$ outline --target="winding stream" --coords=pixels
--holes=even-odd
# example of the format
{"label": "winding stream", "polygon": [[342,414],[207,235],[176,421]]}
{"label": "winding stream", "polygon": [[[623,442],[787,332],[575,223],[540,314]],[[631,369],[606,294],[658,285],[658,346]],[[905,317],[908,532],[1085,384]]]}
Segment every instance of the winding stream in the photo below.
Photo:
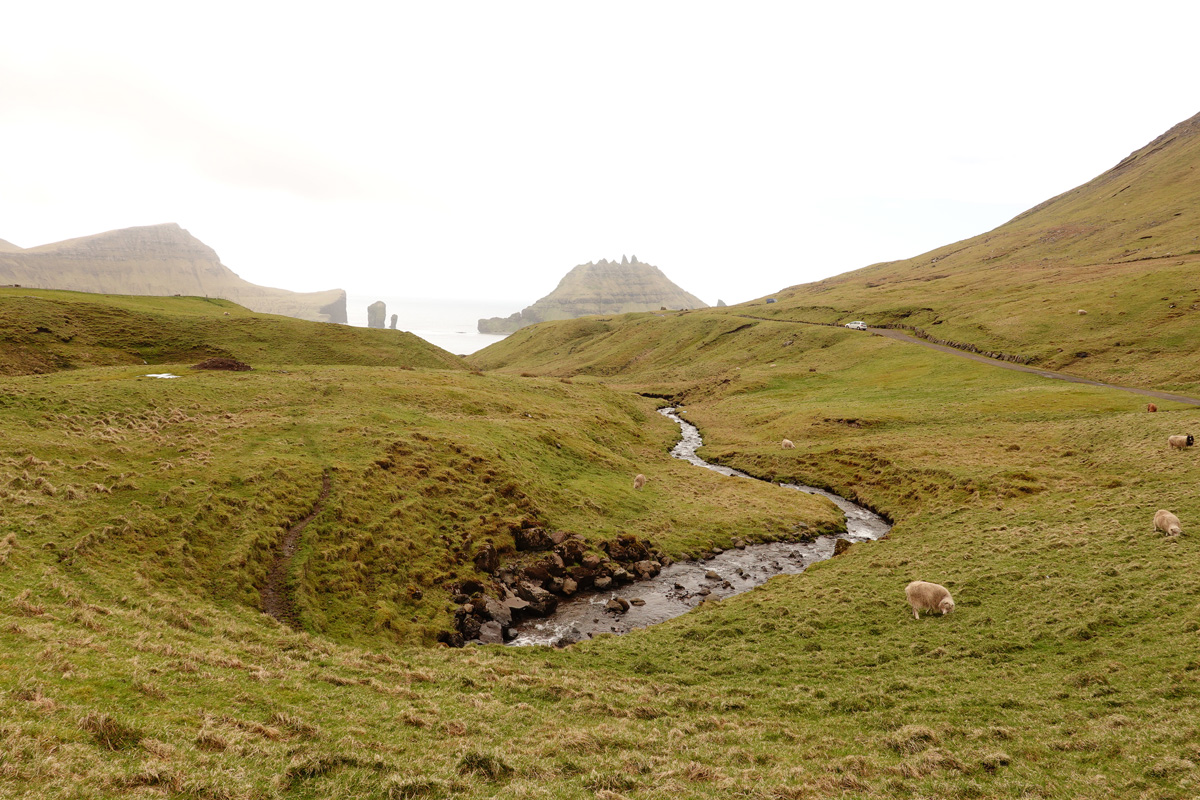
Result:
{"label": "winding stream", "polygon": [[[846,515],[847,533],[821,536],[811,543],[768,543],[727,550],[701,561],[676,562],[662,569],[659,576],[601,592],[591,593],[560,601],[556,613],[547,618],[525,620],[513,628],[517,635],[510,641],[512,645],[550,644],[586,639],[598,633],[623,633],[682,615],[709,598],[725,598],[757,587],[775,575],[801,573],[808,565],[832,557],[836,538],[857,542],[879,539],[887,534],[891,526],[884,518],[839,496],[814,487],[780,483],[780,487],[820,495],[834,502]],[[695,452],[703,443],[697,428],[681,418],[672,407],[659,412],[681,425],[682,437],[670,455],[730,477],[754,479],[741,471],[703,461]],[[615,597],[632,603],[627,612],[619,614],[606,610],[606,604]]]}

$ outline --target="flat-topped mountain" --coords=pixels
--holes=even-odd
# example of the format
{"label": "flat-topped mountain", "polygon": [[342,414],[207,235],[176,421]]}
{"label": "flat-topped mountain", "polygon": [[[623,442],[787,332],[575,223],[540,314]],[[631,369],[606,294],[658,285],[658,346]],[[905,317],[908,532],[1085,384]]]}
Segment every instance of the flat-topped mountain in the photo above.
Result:
{"label": "flat-topped mountain", "polygon": [[621,262],[602,260],[576,266],[560,282],[555,290],[532,305],[506,318],[496,317],[479,320],[478,329],[480,333],[511,333],[522,327],[544,321],[568,319],[597,314],[613,314],[657,310],[663,307],[674,309],[708,307],[703,301],[673,283],[655,266],[622,256]]}
{"label": "flat-topped mountain", "polygon": [[166,296],[177,295],[217,297],[231,300],[252,310],[318,321],[346,323],[346,293],[341,289],[304,293],[256,285],[244,280],[220,262],[216,252],[175,223],[122,229],[25,249],[0,239],[0,285],[16,285],[32,288],[62,289],[98,293]]}

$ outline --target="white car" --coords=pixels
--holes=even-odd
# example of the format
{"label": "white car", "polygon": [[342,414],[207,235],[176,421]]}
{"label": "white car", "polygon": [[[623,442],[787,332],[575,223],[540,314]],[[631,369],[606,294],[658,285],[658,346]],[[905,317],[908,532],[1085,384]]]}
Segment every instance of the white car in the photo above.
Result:
{"label": "white car", "polygon": [[845,327],[855,330],[859,330],[866,331],[868,326],[862,321],[853,321],[845,324]]}

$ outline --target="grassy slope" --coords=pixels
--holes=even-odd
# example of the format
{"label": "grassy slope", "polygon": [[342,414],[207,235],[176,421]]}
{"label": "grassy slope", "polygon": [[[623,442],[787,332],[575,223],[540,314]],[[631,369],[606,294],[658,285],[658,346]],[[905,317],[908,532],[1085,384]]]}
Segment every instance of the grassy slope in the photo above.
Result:
{"label": "grassy slope", "polygon": [[[1167,452],[1165,437],[1196,420],[1190,409],[1146,415],[1124,393],[1049,382],[860,334],[813,327],[769,361],[744,351],[740,380],[694,392],[687,407],[708,438],[707,455],[761,474],[828,484],[898,517],[892,537],[650,630],[569,649],[443,651],[397,647],[389,636],[349,638],[291,634],[233,602],[155,582],[114,587],[105,566],[120,550],[115,543],[60,565],[42,543],[61,536],[64,488],[11,527],[0,572],[0,642],[18,668],[4,675],[3,777],[9,790],[45,796],[97,796],[137,786],[201,796],[584,797],[954,797],[1185,797],[1197,775],[1200,733],[1186,722],[1200,704],[1195,678],[1200,556],[1189,536],[1170,544],[1149,528],[1156,507],[1172,508],[1187,522],[1200,516],[1190,489],[1200,476],[1194,453]],[[490,424],[518,420],[525,405],[553,388],[593,407],[598,422],[649,425],[643,447],[658,450],[671,435],[645,407],[596,387],[535,379],[405,372],[391,404],[374,401],[353,433],[366,453],[418,428],[460,445],[483,407]],[[950,617],[913,621],[903,601],[903,584],[914,578],[939,580],[955,591],[959,609]],[[303,406],[326,392],[326,370],[307,370],[276,390]],[[16,379],[22,404],[72,391],[65,375]],[[312,495],[321,459],[275,467],[302,476]],[[140,381],[141,392],[185,391],[203,407],[203,388]],[[297,444],[286,405],[270,436]],[[144,545],[137,548],[143,574],[165,565]],[[464,393],[433,414],[423,392],[442,398],[454,388]],[[29,407],[30,437],[49,409]],[[524,486],[536,486],[536,463],[523,463]],[[490,432],[477,440],[483,451],[504,437]],[[82,453],[43,468],[64,472]],[[777,449],[784,435],[798,443],[795,452]],[[8,489],[43,502],[32,488]],[[602,475],[585,482],[603,492]],[[544,462],[547,476],[564,465]]]}
{"label": "grassy slope", "polygon": [[1200,195],[1200,121],[1199,116],[1181,124],[1092,181],[1036,207],[992,231],[907,260],[879,264],[822,281],[783,289],[774,305],[755,304],[754,313],[833,323],[862,318],[872,324],[908,324],[939,338],[972,344],[982,349],[1034,357],[1039,364],[1095,378],[1175,390],[1200,388],[1200,368],[1190,356],[1200,336],[1200,235],[1196,229]]}
{"label": "grassy slope", "polygon": [[226,300],[191,297],[153,297],[98,295],[58,290],[0,289],[0,375],[43,373],[88,366],[144,364],[195,363],[213,356],[230,356],[255,366],[266,364],[355,364],[371,366],[462,368],[462,360],[406,332],[355,328],[255,313]]}

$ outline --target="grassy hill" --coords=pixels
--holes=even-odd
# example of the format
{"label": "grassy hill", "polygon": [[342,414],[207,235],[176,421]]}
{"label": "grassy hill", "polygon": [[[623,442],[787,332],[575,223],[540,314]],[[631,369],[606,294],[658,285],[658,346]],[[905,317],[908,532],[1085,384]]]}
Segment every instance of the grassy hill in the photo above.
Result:
{"label": "grassy hill", "polygon": [[[992,348],[1015,353],[1038,338],[998,332],[1005,302],[1058,338],[1040,364],[1091,345],[1088,332],[1053,320],[1035,292],[1073,302],[1057,281],[1021,289],[1034,267],[1017,251],[997,270],[965,257],[958,267],[994,291],[990,312],[962,277],[949,291],[914,289],[880,266],[819,287],[798,287],[773,305],[573,320],[530,327],[464,361],[378,364],[387,331],[364,331],[324,352],[315,348],[329,325],[294,329],[269,318],[234,328],[236,310],[179,297],[156,309],[129,298],[22,305],[22,374],[0,375],[0,511],[0,794],[18,797],[179,796],[183,797],[574,798],[1191,798],[1200,779],[1200,660],[1198,451],[1169,449],[1168,435],[1197,431],[1200,409],[1168,401],[1148,415],[1141,399],[1117,390],[1053,381],[818,322],[927,320],[930,330],[991,336]],[[616,534],[635,533],[673,556],[838,525],[827,503],[761,482],[723,478],[668,457],[676,432],[644,393],[681,401],[706,438],[701,455],[766,479],[824,485],[892,517],[890,537],[654,627],[565,648],[431,647],[459,609],[452,592],[465,579],[485,580],[472,558],[487,543],[515,560],[513,532],[532,525],[576,531],[593,553]],[[1129,382],[1190,388],[1180,323],[1153,325],[1156,305],[1111,316]],[[301,627],[293,631],[259,612],[261,587],[285,530],[317,508],[288,572]],[[1106,280],[1106,227],[1060,266],[1080,292]],[[953,615],[913,620],[903,587],[916,578],[945,584],[958,602]],[[214,348],[252,362],[276,366],[242,373],[189,371],[192,354]],[[181,329],[158,363],[184,377],[157,381],[123,359]],[[1164,280],[1153,261],[1113,267],[1129,289],[1156,293]],[[1155,167],[1119,196],[1174,198],[1169,169]],[[1183,134],[1121,167],[1127,177],[1192,141]],[[1097,194],[1061,199],[1064,217],[1111,207]],[[1185,534],[1172,540],[1151,527],[1160,507],[1180,516]],[[62,354],[77,368],[28,374]],[[900,313],[916,297],[940,316]],[[1066,365],[1118,364],[1112,351]],[[629,486],[636,471],[652,478],[641,493]]]}
{"label": "grassy hill", "polygon": [[211,357],[232,357],[254,366],[266,364],[346,364],[463,369],[462,360],[407,332],[373,330],[318,323],[252,312],[227,300],[213,298],[121,296],[20,288],[0,288],[0,374],[17,375],[105,365],[151,365],[195,363]]}

